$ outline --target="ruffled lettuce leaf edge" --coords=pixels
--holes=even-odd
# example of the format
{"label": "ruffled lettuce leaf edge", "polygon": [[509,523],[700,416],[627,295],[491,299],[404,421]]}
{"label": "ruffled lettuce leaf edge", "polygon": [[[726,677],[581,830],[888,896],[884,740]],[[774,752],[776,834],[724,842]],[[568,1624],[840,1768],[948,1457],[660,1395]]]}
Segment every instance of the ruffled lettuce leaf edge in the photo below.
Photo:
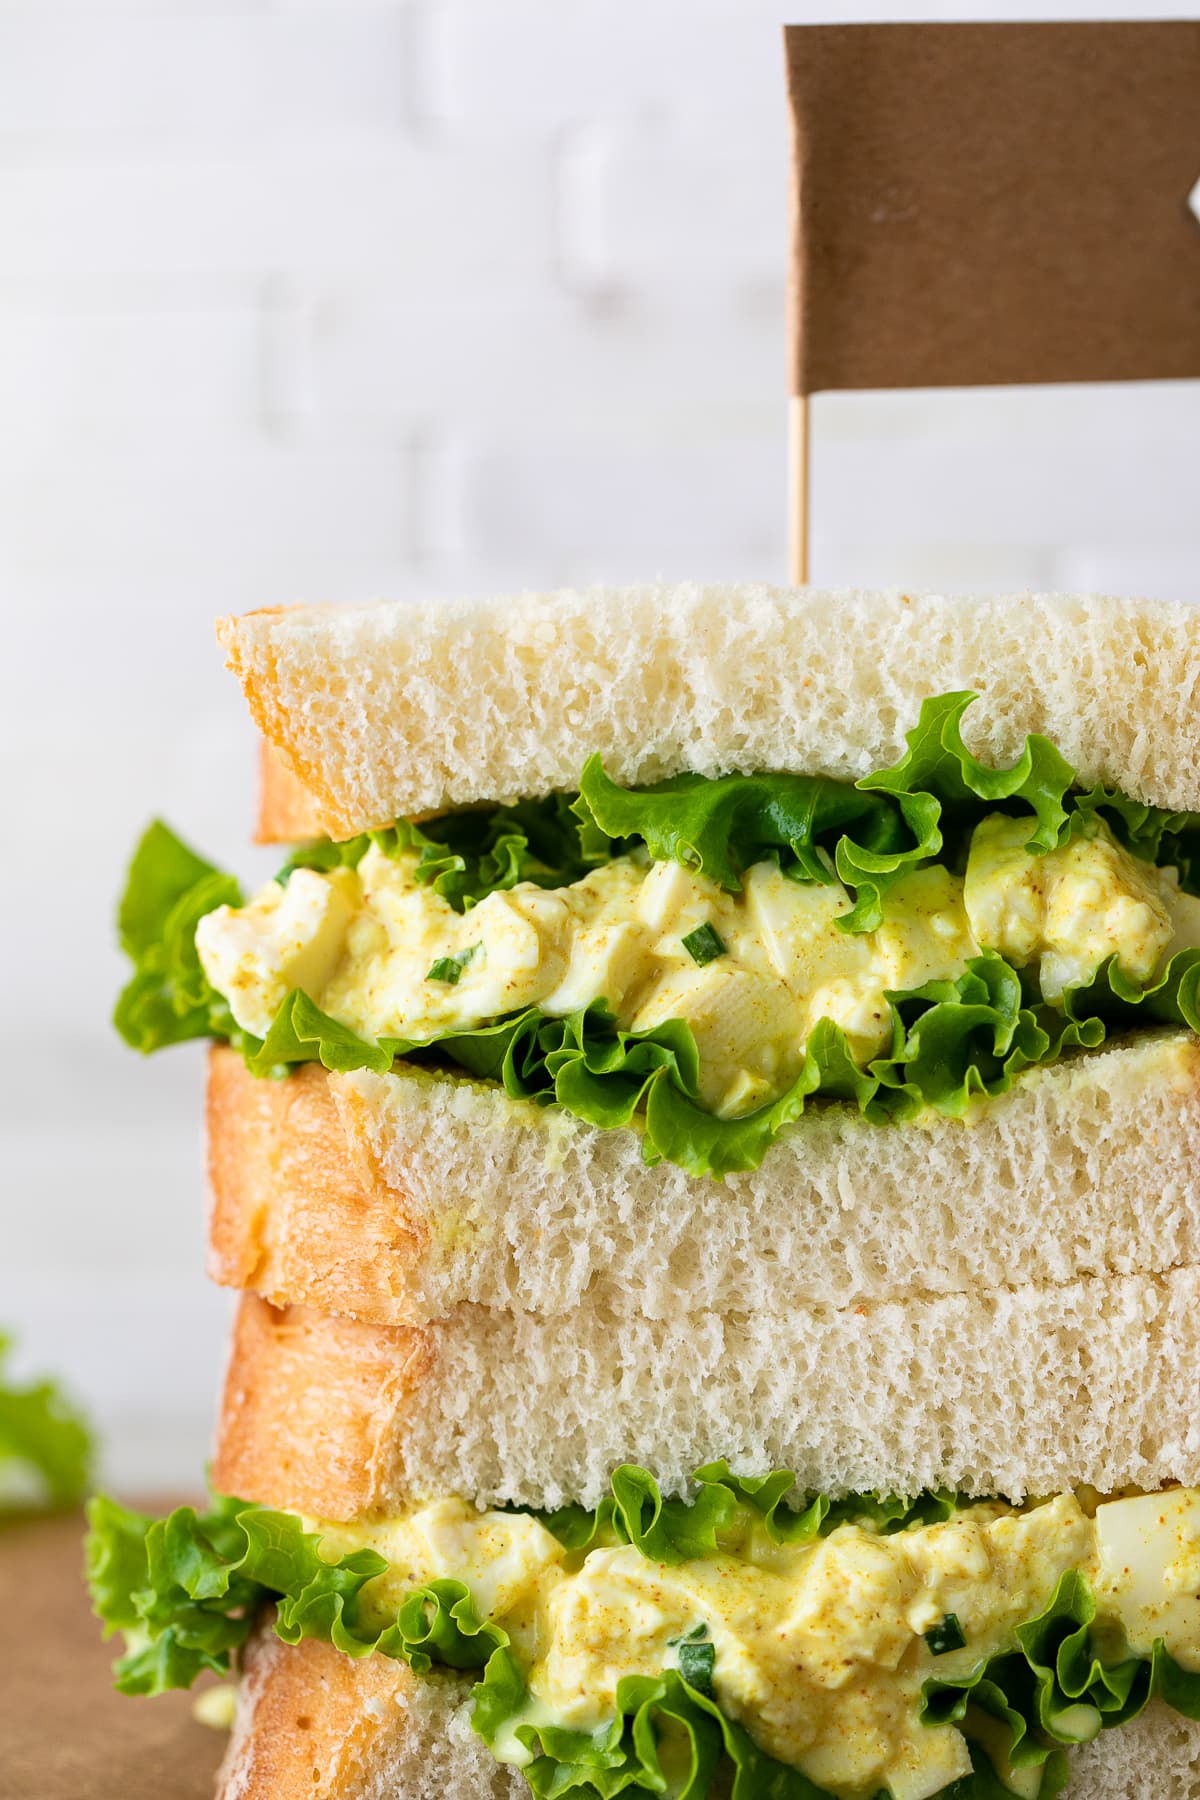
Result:
{"label": "ruffled lettuce leaf edge", "polygon": [[[420,1676],[439,1670],[473,1674],[473,1727],[493,1750],[520,1745],[525,1777],[534,1795],[551,1797],[673,1792],[703,1800],[722,1765],[731,1771],[734,1800],[830,1800],[825,1791],[760,1749],[746,1730],[723,1714],[707,1688],[707,1662],[694,1658],[692,1680],[680,1670],[624,1677],[617,1687],[615,1718],[598,1732],[584,1733],[521,1719],[529,1698],[524,1677],[503,1627],[481,1616],[465,1583],[446,1577],[409,1592],[382,1626],[364,1603],[363,1589],[388,1566],[378,1552],[360,1549],[326,1561],[319,1533],[306,1531],[296,1516],[218,1496],[204,1514],[186,1506],[156,1520],[99,1495],[90,1503],[87,1566],[93,1604],[107,1631],[125,1633],[129,1647],[116,1664],[116,1686],[126,1694],[147,1695],[190,1685],[203,1670],[226,1673],[266,1605],[275,1606],[275,1631],[288,1644],[314,1637],[355,1658],[376,1653],[403,1659]],[[1083,1574],[1065,1573],[1044,1612],[1017,1628],[1014,1645],[954,1679],[931,1678],[923,1686],[920,1717],[931,1726],[956,1724],[968,1738],[975,1771],[944,1790],[950,1800],[990,1800],[1013,1791],[1002,1777],[1008,1770],[1039,1770],[1038,1800],[1057,1794],[1066,1781],[1066,1748],[1134,1718],[1153,1697],[1190,1718],[1200,1719],[1200,1674],[1183,1669],[1157,1640],[1149,1657],[1104,1658],[1092,1636],[1095,1599]],[[567,1508],[536,1516],[572,1551],[606,1541],[629,1541],[649,1560],[675,1562],[711,1554],[740,1506],[751,1507],[774,1542],[803,1542],[852,1519],[889,1533],[947,1518],[966,1499],[944,1492],[922,1494],[912,1501],[869,1494],[831,1502],[824,1496],[796,1496],[790,1473],[738,1477],[723,1460],[700,1468],[692,1500],[664,1499],[651,1474],[633,1465],[615,1471],[611,1493],[598,1509]],[[659,1757],[664,1725],[671,1738],[671,1784]]]}

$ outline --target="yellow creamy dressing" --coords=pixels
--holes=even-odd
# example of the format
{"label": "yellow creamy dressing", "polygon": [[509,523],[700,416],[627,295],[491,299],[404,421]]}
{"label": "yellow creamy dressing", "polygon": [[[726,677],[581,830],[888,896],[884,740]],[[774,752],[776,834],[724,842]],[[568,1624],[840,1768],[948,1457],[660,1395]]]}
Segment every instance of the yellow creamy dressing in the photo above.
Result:
{"label": "yellow creamy dressing", "polygon": [[[937,863],[913,872],[886,892],[883,924],[872,933],[849,934],[837,925],[853,904],[842,884],[797,883],[768,861],[751,867],[734,894],[672,862],[651,862],[644,852],[619,857],[568,887],[546,891],[528,883],[490,895],[464,915],[415,878],[415,854],[391,859],[373,845],[355,870],[295,871],[284,886],[272,883],[242,909],[216,908],[197,927],[196,944],[206,975],[229,1002],[238,1024],[261,1038],[290,989],[300,987],[327,1013],[364,1037],[430,1038],[535,1005],[555,1017],[603,998],[624,1027],[642,1032],[673,1018],[691,1025],[700,1055],[702,1104],[725,1117],[741,1116],[786,1090],[801,1072],[808,1035],[824,1017],[844,1027],[852,1054],[864,1064],[890,1041],[886,993],[955,977],[980,949],[995,948],[1017,966],[1038,965],[1046,997],[1055,998],[1115,952],[1127,973],[1144,980],[1175,947],[1200,941],[1200,901],[1180,893],[1175,875],[1127,854],[1101,822],[1063,848],[1038,857],[1024,851],[1032,821],[994,814],[975,830],[964,879]],[[699,967],[682,940],[707,923],[725,950]],[[458,980],[431,978],[430,969],[455,958]]]}
{"label": "yellow creamy dressing", "polygon": [[[1078,1568],[1094,1584],[1101,1628],[1117,1647],[1148,1654],[1157,1636],[1186,1668],[1200,1669],[1200,1491],[1180,1489],[1102,1504],[1091,1512],[1070,1494],[1019,1512],[1002,1503],[980,1503],[946,1521],[885,1536],[848,1524],[807,1545],[774,1545],[749,1509],[743,1507],[716,1555],[671,1566],[649,1561],[634,1547],[613,1542],[584,1554],[567,1552],[537,1520],[523,1514],[479,1513],[460,1500],[438,1501],[396,1520],[350,1527],[317,1523],[326,1556],[369,1545],[388,1557],[390,1567],[363,1590],[366,1602],[383,1625],[412,1586],[445,1575],[466,1582],[480,1611],[509,1631],[532,1692],[530,1720],[592,1731],[611,1720],[619,1678],[678,1666],[678,1641],[703,1624],[714,1647],[713,1697],[768,1753],[850,1800],[888,1790],[895,1800],[926,1800],[971,1768],[966,1742],[955,1726],[924,1727],[918,1718],[922,1683],[933,1675],[958,1676],[1012,1642],[1015,1627],[1045,1608],[1063,1572]],[[966,1639],[965,1648],[934,1657],[922,1635],[953,1612]]]}

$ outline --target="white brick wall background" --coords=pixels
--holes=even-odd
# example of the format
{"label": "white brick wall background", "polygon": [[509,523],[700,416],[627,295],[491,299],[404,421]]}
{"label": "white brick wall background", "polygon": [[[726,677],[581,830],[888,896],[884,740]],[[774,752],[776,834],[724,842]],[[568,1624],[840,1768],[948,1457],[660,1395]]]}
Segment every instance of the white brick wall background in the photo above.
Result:
{"label": "white brick wall background", "polygon": [[[777,0],[257,0],[0,0],[0,586],[5,618],[0,737],[5,767],[7,1024],[0,1073],[0,1158],[7,1195],[0,1273],[0,1319],[19,1330],[22,1366],[63,1370],[105,1430],[107,1474],[126,1485],[189,1484],[206,1452],[228,1302],[203,1282],[202,1055],[184,1050],[143,1065],[112,1039],[106,1017],[120,974],[110,915],[128,847],[154,811],[251,876],[271,865],[245,849],[253,787],[250,733],[210,637],[214,613],[283,601],[436,594],[642,575],[783,577],[785,528],[783,322],[786,126]],[[826,397],[815,405],[814,576],[823,581],[1092,586],[1200,598],[1200,410],[1195,389],[1165,387]],[[1030,16],[1042,7],[917,7],[927,17]],[[1093,1],[1057,16],[1131,13]],[[913,16],[902,4],[853,16]],[[1195,12],[1157,0],[1154,16]]]}

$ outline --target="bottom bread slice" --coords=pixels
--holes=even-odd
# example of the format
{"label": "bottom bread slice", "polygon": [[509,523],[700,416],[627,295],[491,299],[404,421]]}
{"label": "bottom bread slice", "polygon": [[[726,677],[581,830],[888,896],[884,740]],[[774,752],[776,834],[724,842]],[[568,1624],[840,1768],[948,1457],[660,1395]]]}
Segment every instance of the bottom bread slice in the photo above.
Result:
{"label": "bottom bread slice", "polygon": [[1110,1277],[848,1307],[646,1321],[614,1313],[596,1289],[569,1323],[466,1305],[426,1328],[379,1327],[243,1297],[235,1330],[212,1475],[220,1492],[343,1521],[395,1509],[410,1499],[458,1493],[486,1504],[598,1504],[614,1467],[630,1460],[648,1465],[668,1492],[685,1490],[697,1465],[724,1455],[739,1473],[789,1467],[803,1488],[839,1494],[877,1490],[910,1495],[927,1486],[1015,1498],[1089,1484],[1106,1493],[1125,1486],[1200,1485],[1200,1267],[1159,1276]]}
{"label": "bottom bread slice", "polygon": [[519,1774],[499,1763],[471,1728],[468,1684],[452,1678],[417,1679],[403,1662],[378,1655],[357,1661],[316,1640],[285,1646],[265,1624],[247,1646],[232,1738],[218,1778],[218,1800],[451,1800],[503,1800],[530,1792]]}
{"label": "bottom bread slice", "polygon": [[[249,1646],[234,1732],[218,1784],[218,1800],[516,1800],[530,1792],[520,1773],[496,1763],[471,1728],[468,1690],[463,1682],[417,1679],[404,1664],[377,1655],[355,1662],[327,1645],[311,1641],[289,1648],[264,1628]],[[1200,1725],[1154,1703],[1138,1718],[1071,1752],[1067,1800],[1200,1800]]]}

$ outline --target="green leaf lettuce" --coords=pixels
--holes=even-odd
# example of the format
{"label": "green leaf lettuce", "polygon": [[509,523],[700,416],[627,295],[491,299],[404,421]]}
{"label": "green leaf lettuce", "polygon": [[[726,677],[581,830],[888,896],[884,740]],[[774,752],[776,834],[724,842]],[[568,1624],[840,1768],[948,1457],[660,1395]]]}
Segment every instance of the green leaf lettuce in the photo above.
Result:
{"label": "green leaf lettuce", "polygon": [[297,848],[279,873],[281,882],[296,868],[356,867],[372,844],[391,857],[415,853],[417,883],[428,886],[461,914],[489,895],[527,881],[546,888],[569,885],[611,856],[610,844],[597,840],[588,848],[568,796],[553,795],[508,806],[457,812],[419,825],[406,821],[338,843],[323,841]]}
{"label": "green leaf lettuce", "polygon": [[0,1514],[9,1509],[24,1511],[31,1507],[55,1510],[75,1505],[88,1489],[94,1447],[91,1432],[84,1418],[52,1380],[42,1380],[18,1387],[5,1378],[3,1366],[10,1347],[10,1339],[0,1332]]}
{"label": "green leaf lettuce", "polygon": [[241,1047],[251,1041],[237,1027],[225,999],[212,988],[202,970],[194,939],[198,920],[221,905],[241,906],[244,899],[238,882],[195,854],[159,820],[147,828],[134,853],[117,914],[120,943],[133,965],[133,973],[117,1001],[113,1022],[126,1042],[145,1053],[194,1038],[217,1037]]}

